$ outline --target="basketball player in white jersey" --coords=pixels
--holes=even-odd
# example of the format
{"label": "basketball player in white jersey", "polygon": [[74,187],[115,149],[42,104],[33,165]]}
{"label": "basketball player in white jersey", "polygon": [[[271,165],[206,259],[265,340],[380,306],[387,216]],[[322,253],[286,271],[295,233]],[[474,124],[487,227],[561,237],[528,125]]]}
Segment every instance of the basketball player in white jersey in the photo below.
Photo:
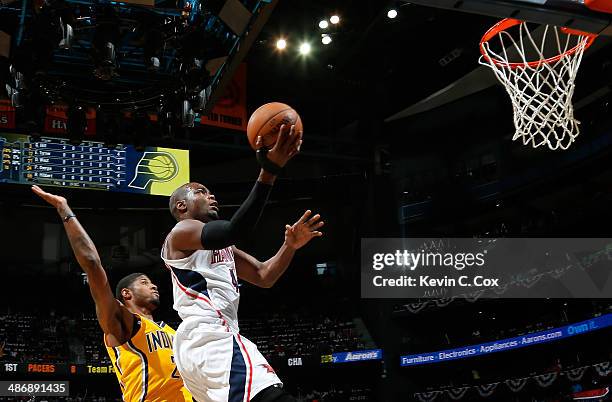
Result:
{"label": "basketball player in white jersey", "polygon": [[307,211],[294,225],[285,227],[285,241],[276,254],[264,263],[235,247],[234,243],[252,232],[262,211],[278,172],[299,150],[302,132],[295,132],[295,128],[283,126],[276,144],[270,151],[258,149],[258,160],[262,166],[259,177],[247,199],[229,221],[219,219],[217,202],[213,194],[200,183],[189,183],[177,188],[170,199],[170,211],[178,222],[167,237],[161,255],[170,272],[173,284],[174,306],[183,320],[177,331],[174,344],[175,361],[186,386],[198,402],[285,402],[296,400],[282,390],[282,383],[254,344],[240,334],[237,315],[239,298],[238,277],[260,287],[271,287],[286,270],[296,251],[314,238],[323,235],[318,229],[323,225],[318,214],[311,217],[311,212]]}

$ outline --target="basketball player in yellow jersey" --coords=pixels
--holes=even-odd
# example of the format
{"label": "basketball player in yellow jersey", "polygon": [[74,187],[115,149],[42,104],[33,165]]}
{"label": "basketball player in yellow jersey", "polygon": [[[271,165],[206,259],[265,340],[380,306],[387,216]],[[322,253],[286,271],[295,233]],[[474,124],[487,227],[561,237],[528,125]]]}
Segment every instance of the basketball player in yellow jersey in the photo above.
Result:
{"label": "basketball player in yellow jersey", "polygon": [[32,186],[33,192],[42,198],[56,209],[63,221],[67,235],[79,265],[87,275],[91,294],[95,302],[98,321],[104,333],[104,342],[115,369],[125,402],[163,401],[182,402],[192,401],[192,397],[184,386],[176,368],[172,354],[172,345],[175,331],[162,323],[153,322],[152,312],[159,306],[159,294],[156,287],[146,275],[138,273],[129,275],[119,281],[114,295],[109,285],[107,277],[94,244],[71,210],[65,198],[44,191],[37,186]]}

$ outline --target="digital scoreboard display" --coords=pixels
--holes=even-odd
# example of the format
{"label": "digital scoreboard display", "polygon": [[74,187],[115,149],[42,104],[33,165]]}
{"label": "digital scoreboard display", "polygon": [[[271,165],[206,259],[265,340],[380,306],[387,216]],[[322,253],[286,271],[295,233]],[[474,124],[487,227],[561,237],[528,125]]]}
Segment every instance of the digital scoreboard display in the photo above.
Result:
{"label": "digital scoreboard display", "polygon": [[85,142],[80,145],[72,145],[66,140],[56,138],[44,137],[34,143],[28,135],[0,133],[0,148],[2,156],[2,168],[0,172],[0,183],[34,184],[89,189],[160,195],[170,195],[175,188],[189,181],[189,154],[187,150],[153,147],[148,147],[142,152],[138,152],[130,145],[121,145],[115,148],[109,148],[98,142]]}

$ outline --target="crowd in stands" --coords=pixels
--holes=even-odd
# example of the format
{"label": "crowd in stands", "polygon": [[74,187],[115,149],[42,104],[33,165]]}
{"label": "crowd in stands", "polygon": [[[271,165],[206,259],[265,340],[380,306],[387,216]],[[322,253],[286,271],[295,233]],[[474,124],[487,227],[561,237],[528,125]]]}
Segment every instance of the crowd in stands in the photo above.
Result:
{"label": "crowd in stands", "polygon": [[371,388],[361,384],[354,384],[352,385],[343,385],[330,387],[326,388],[320,387],[306,391],[300,389],[295,396],[298,402],[343,402],[372,401],[376,399]]}
{"label": "crowd in stands", "polygon": [[[475,300],[469,301],[463,298],[456,299],[433,299],[416,300],[412,303],[398,305],[394,306],[394,314],[398,320],[410,320],[413,324],[423,322],[442,316],[453,317],[459,310],[462,317],[468,317],[471,323],[470,327],[462,326],[454,326],[447,328],[443,332],[443,342],[438,346],[453,347],[520,336],[551,329],[612,313],[612,303],[605,300],[598,301],[594,300],[587,301],[581,300],[546,300],[537,306],[528,301],[516,300],[512,302],[500,300]],[[442,338],[431,338],[433,342]],[[515,314],[518,310],[522,314]]]}
{"label": "crowd in stands", "polygon": [[[63,341],[68,332],[65,317],[57,318],[55,314],[40,316],[33,313],[10,313],[0,315],[0,346],[3,346],[0,355],[0,359],[15,361],[48,362],[63,362],[67,360],[68,356],[66,345]],[[35,344],[31,339],[36,339]]]}
{"label": "crowd in stands", "polygon": [[[94,314],[80,314],[76,316],[61,316],[54,313],[49,314],[27,313],[10,313],[0,314],[0,347],[0,360],[22,362],[67,362],[79,364],[110,364],[110,360],[104,347],[102,333]],[[360,349],[365,347],[351,320],[331,317],[306,317],[273,315],[257,318],[245,318],[240,321],[241,333],[257,344],[263,355],[270,359],[297,356],[305,356]],[[169,322],[170,326],[177,329],[179,322]]]}
{"label": "crowd in stands", "polygon": [[340,351],[347,351],[363,349],[364,345],[356,331],[353,321],[327,317],[299,317],[295,314],[289,317],[276,314],[267,319],[261,318],[257,319],[253,318],[241,319],[240,324],[241,333],[255,343],[264,356],[269,357],[315,356]]}
{"label": "crowd in stands", "polygon": [[404,205],[421,202],[428,201],[440,194],[442,189],[447,188],[451,186],[465,191],[469,187],[480,185],[496,181],[500,179],[498,158],[493,153],[484,153],[476,157],[461,161],[451,168],[446,167],[433,168],[416,172],[408,175],[399,182],[399,189],[401,192],[401,201]]}

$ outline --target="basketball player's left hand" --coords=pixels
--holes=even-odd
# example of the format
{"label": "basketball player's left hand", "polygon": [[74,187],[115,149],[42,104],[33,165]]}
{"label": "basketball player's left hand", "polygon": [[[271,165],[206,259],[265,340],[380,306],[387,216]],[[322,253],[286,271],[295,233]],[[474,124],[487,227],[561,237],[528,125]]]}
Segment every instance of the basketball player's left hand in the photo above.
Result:
{"label": "basketball player's left hand", "polygon": [[67,205],[67,201],[66,198],[50,193],[46,192],[36,185],[32,185],[32,191],[54,207],[58,209],[63,206]]}
{"label": "basketball player's left hand", "polygon": [[294,249],[298,249],[304,246],[314,237],[319,237],[323,235],[319,230],[325,223],[319,219],[321,218],[319,214],[309,217],[313,213],[308,209],[297,222],[292,225],[285,225],[285,242],[287,246]]}

